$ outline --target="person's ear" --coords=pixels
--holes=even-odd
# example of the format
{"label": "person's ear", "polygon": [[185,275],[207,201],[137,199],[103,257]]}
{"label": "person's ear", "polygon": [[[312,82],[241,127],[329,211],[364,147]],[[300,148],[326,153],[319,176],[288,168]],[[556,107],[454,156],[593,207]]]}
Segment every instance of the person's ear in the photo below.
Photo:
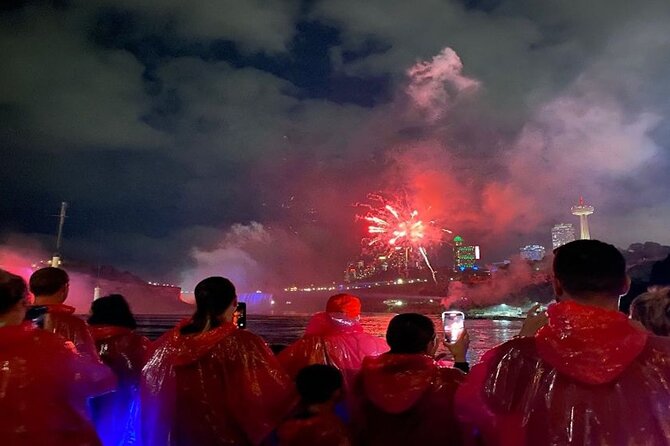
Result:
{"label": "person's ear", "polygon": [[220,318],[221,318],[226,322],[234,322],[234,317],[237,310],[238,303],[237,299],[235,299],[228,308],[221,316]]}
{"label": "person's ear", "polygon": [[438,348],[439,344],[438,338],[436,334],[428,345],[427,350],[427,354],[431,356],[433,356],[436,352]]}
{"label": "person's ear", "polygon": [[554,276],[552,279],[552,284],[555,296],[557,297],[556,301],[560,300],[558,298],[564,294],[564,291],[560,283],[556,277]]}
{"label": "person's ear", "polygon": [[623,287],[620,294],[620,297],[625,295],[629,292],[631,284],[631,280],[630,276],[626,275],[625,281],[623,285]]}

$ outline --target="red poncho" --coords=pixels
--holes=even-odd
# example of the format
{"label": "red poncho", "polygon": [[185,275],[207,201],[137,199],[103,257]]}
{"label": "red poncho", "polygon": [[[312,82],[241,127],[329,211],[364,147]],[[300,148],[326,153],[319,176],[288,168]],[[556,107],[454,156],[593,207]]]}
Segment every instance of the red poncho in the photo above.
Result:
{"label": "red poncho", "polygon": [[278,356],[279,361],[293,379],[304,366],[315,364],[322,364],[331,365],[337,368],[342,372],[346,388],[350,390],[355,375],[361,367],[365,357],[379,355],[389,350],[388,346],[384,340],[375,336],[365,333],[362,326],[358,323],[347,324],[339,322],[330,317],[326,312],[315,314],[308,323],[304,336],[284,350]]}
{"label": "red poncho", "polygon": [[74,347],[62,337],[33,327],[28,323],[0,328],[0,442],[3,446],[26,445],[80,446],[101,444],[86,414],[86,398],[113,390],[116,384],[112,371],[101,363],[75,353]]}
{"label": "red poncho", "polygon": [[142,387],[142,416],[145,445],[237,445],[258,444],[278,425],[280,420],[291,410],[294,397],[293,385],[263,340],[257,336],[228,323],[210,331],[196,335],[181,335],[178,328],[169,332],[159,340],[159,346],[143,370]]}
{"label": "red poncho", "polygon": [[118,380],[118,385],[115,392],[91,400],[91,408],[95,425],[99,435],[105,445],[131,445],[139,443],[140,428],[139,423],[139,385],[142,369],[146,362],[151,342],[145,337],[134,333],[131,329],[123,327],[99,325],[92,325],[90,331],[98,350],[101,360],[113,370]]}
{"label": "red poncho", "polygon": [[464,378],[464,374],[459,370],[440,367],[430,356],[419,354],[404,355],[387,353],[380,356],[367,358],[364,362],[356,383],[356,400],[354,414],[355,438],[359,444],[384,446],[403,445],[461,445],[460,431],[454,412],[454,396],[457,388]]}
{"label": "red poncho", "polygon": [[334,413],[319,413],[308,417],[300,418],[293,418],[283,423],[277,430],[278,446],[350,446],[352,443],[347,429],[339,417]]}
{"label": "red poncho", "polygon": [[138,385],[142,369],[147,361],[151,346],[149,339],[136,333],[129,328],[104,325],[89,326],[90,333],[95,343],[100,359],[114,371],[119,380],[119,385]]}
{"label": "red poncho", "polygon": [[44,330],[57,334],[74,343],[79,353],[92,358],[97,358],[96,347],[89,331],[86,322],[74,315],[75,308],[62,304],[50,304],[46,306],[48,311],[44,321]]}
{"label": "red poncho", "polygon": [[550,306],[548,312],[549,322],[535,337],[512,340],[488,352],[479,364],[475,366],[456,396],[459,418],[470,431],[483,438],[487,445],[533,446],[556,445],[670,445],[670,339],[653,336],[632,325],[624,314],[568,301]]}

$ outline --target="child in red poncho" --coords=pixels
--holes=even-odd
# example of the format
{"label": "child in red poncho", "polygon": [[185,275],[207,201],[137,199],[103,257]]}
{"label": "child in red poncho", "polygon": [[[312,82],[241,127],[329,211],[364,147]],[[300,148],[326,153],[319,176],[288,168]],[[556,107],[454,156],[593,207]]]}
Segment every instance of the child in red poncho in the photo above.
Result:
{"label": "child in red poncho", "polygon": [[91,315],[88,320],[89,328],[97,347],[101,360],[113,370],[118,380],[116,391],[90,401],[96,428],[105,446],[135,445],[140,432],[139,425],[139,387],[141,372],[147,360],[151,343],[147,338],[134,332],[137,324],[128,304],[122,295],[114,294],[95,299],[91,306]]}
{"label": "child in red poncho", "polygon": [[342,389],[343,381],[341,373],[334,367],[325,365],[316,364],[303,368],[298,374],[296,380],[296,386],[301,399],[300,408],[291,418],[283,423],[277,430],[278,446],[309,446],[313,445],[326,446],[350,446],[351,442],[348,430],[340,418],[336,415],[335,407],[342,395]]}

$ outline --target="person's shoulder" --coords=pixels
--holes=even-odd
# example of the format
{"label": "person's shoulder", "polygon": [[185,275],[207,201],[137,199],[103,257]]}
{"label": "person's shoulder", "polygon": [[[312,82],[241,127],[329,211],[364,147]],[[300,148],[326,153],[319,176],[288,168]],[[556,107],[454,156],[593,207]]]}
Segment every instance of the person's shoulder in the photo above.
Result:
{"label": "person's shoulder", "polygon": [[264,340],[259,336],[247,330],[243,329],[236,329],[228,336],[221,341],[226,342],[232,342],[238,344],[244,344],[250,346],[254,346],[258,347],[269,348]]}
{"label": "person's shoulder", "polygon": [[38,329],[32,331],[30,335],[30,340],[38,347],[34,351],[46,351],[50,354],[70,354],[74,352],[75,348],[71,341],[70,341],[61,335],[47,331]]}
{"label": "person's shoulder", "polygon": [[125,335],[130,340],[134,343],[141,344],[146,344],[151,342],[147,337],[138,333],[134,331],[131,331]]}
{"label": "person's shoulder", "polygon": [[33,341],[38,341],[42,343],[63,343],[67,340],[64,337],[58,334],[44,330],[38,329],[34,329],[29,331],[29,338]]}
{"label": "person's shoulder", "polygon": [[464,372],[458,369],[451,367],[437,367],[436,374],[439,380],[445,382],[461,382],[466,376]]}
{"label": "person's shoulder", "polygon": [[647,347],[650,348],[661,351],[665,351],[670,352],[670,337],[664,336],[660,336],[652,334],[649,334],[647,343]]}
{"label": "person's shoulder", "polygon": [[660,336],[650,334],[647,339],[647,342],[640,358],[646,361],[651,361],[656,363],[663,364],[670,370],[670,337]]}
{"label": "person's shoulder", "polygon": [[507,357],[537,356],[537,352],[535,340],[533,337],[515,337],[487,351],[482,357],[481,361],[482,363],[499,361]]}
{"label": "person's shoulder", "polygon": [[64,323],[73,328],[87,330],[88,332],[88,324],[84,320],[74,314],[66,313],[55,312],[51,313],[50,311],[49,316],[52,320]]}

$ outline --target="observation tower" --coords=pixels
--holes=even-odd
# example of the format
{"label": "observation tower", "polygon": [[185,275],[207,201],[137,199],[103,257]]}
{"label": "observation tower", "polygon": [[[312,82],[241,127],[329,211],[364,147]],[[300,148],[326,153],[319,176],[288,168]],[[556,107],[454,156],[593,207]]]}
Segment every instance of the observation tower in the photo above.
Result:
{"label": "observation tower", "polygon": [[579,204],[575,205],[571,207],[571,213],[576,216],[579,216],[580,222],[580,239],[590,239],[590,233],[588,223],[588,215],[594,214],[594,207],[589,205],[585,204],[583,197],[580,197]]}

